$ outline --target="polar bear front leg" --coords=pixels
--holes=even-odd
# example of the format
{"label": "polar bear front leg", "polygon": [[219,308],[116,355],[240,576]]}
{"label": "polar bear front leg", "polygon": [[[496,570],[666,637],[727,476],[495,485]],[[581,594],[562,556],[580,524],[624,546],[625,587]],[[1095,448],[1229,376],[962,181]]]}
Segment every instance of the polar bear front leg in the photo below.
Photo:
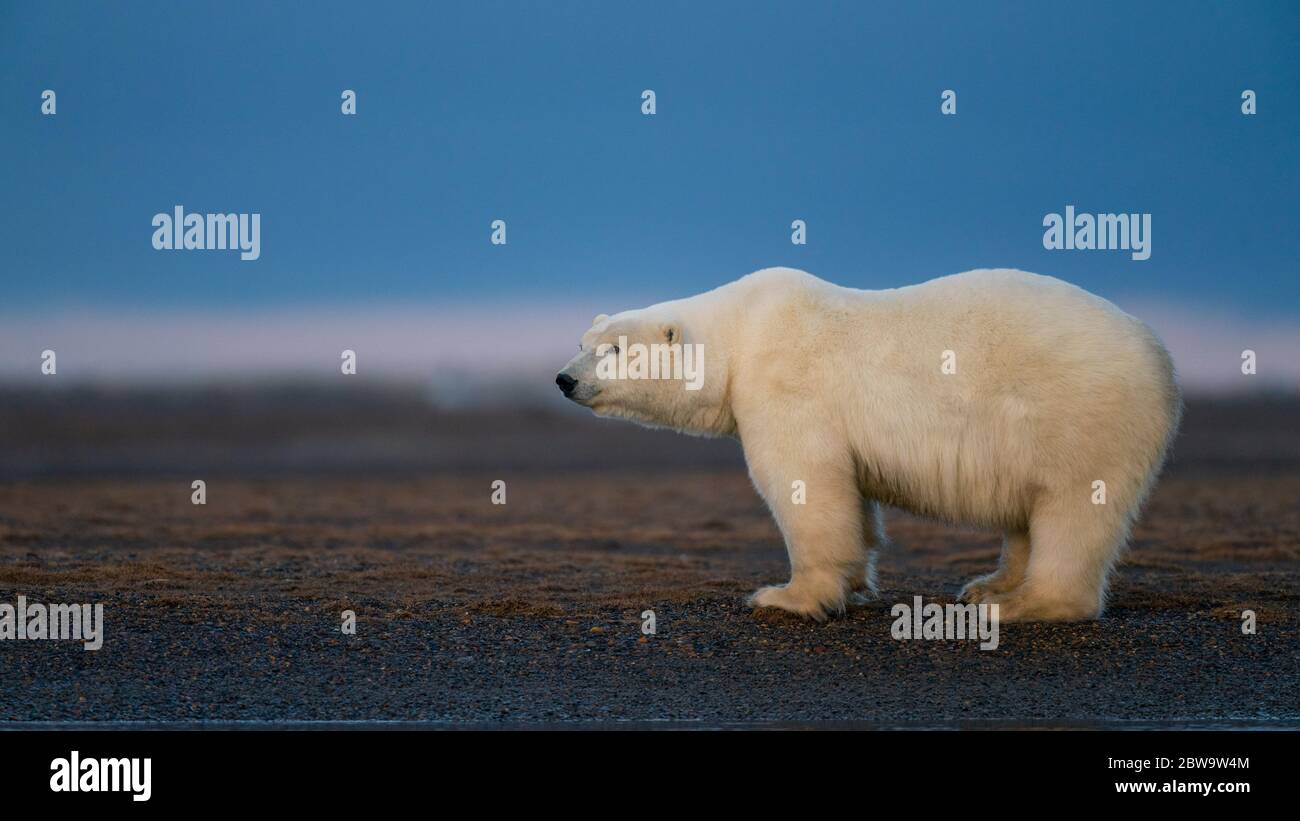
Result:
{"label": "polar bear front leg", "polygon": [[850,578],[851,586],[849,604],[860,605],[865,604],[878,596],[876,569],[878,557],[887,544],[883,521],[883,512],[879,502],[865,499],[863,509],[863,528],[865,559],[863,571]]}
{"label": "polar bear front leg", "polygon": [[786,584],[761,588],[748,599],[751,606],[778,608],[818,620],[843,612],[858,590],[869,589],[870,573],[864,501],[849,464],[801,460],[798,453],[754,454],[746,448],[752,478],[771,509],[784,538],[791,565],[791,580]]}
{"label": "polar bear front leg", "polygon": [[1030,555],[1030,543],[1028,531],[1011,531],[1006,533],[998,569],[993,573],[976,578],[963,587],[958,596],[958,601],[977,604],[991,601],[996,597],[1014,590],[1022,583],[1025,577]]}

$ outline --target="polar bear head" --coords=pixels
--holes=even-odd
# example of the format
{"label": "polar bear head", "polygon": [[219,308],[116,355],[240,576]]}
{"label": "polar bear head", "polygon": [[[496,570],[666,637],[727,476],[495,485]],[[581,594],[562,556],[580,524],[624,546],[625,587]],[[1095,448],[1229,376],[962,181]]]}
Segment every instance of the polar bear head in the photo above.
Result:
{"label": "polar bear head", "polygon": [[725,435],[731,433],[730,413],[723,406],[726,375],[723,359],[710,349],[701,328],[693,327],[668,302],[648,308],[611,315],[599,314],[581,338],[578,352],[557,375],[556,383],[567,399],[590,408],[598,416],[624,418],[652,427],[663,427],[705,435]]}

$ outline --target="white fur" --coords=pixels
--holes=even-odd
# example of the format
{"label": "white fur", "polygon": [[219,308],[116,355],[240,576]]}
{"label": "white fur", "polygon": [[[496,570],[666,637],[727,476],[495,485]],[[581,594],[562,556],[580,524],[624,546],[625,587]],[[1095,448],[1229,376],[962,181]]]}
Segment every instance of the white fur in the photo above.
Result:
{"label": "white fur", "polygon": [[[580,380],[571,397],[598,413],[700,435],[738,437],[753,481],[771,509],[786,541],[792,569],[789,583],[757,590],[750,602],[821,619],[874,590],[874,557],[884,541],[879,507],[889,504],[924,516],[998,530],[1006,534],[1000,569],[965,586],[963,599],[999,604],[1002,621],[1096,619],[1104,605],[1107,577],[1157,473],[1179,421],[1181,401],[1169,355],[1147,326],[1100,298],[1054,278],[1012,270],[975,270],[900,289],[868,291],[839,287],[797,270],[773,267],[695,297],[598,318],[582,339],[582,350],[561,372]],[[704,389],[687,392],[679,381],[595,380],[595,347],[622,336],[645,343],[675,340],[705,345]],[[806,482],[806,505],[792,503],[792,482]],[[1092,503],[1095,480],[1106,482],[1106,505]],[[941,372],[944,351],[955,353],[956,373]]]}

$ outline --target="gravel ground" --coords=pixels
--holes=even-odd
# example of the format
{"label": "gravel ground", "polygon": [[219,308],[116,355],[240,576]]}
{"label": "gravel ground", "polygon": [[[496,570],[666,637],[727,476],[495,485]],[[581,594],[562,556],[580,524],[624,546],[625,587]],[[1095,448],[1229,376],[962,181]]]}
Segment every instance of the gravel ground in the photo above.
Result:
{"label": "gravel ground", "polygon": [[[551,436],[533,435],[526,421],[508,430],[510,443],[542,438],[542,453],[492,450],[478,471],[414,464],[423,444],[349,456],[350,472],[324,457],[304,466],[302,437],[285,444],[296,459],[254,443],[196,444],[193,471],[176,472],[184,447],[150,438],[160,463],[114,469],[111,454],[131,449],[118,437],[72,448],[51,424],[47,444],[27,442],[0,469],[0,601],[99,602],[105,605],[105,646],[90,653],[74,642],[0,641],[0,722],[209,722],[382,721],[504,726],[615,722],[680,722],[688,726],[854,724],[869,726],[1300,726],[1300,474],[1289,407],[1243,426],[1240,407],[1190,407],[1181,454],[1158,488],[1113,585],[1111,607],[1099,623],[1002,626],[995,651],[964,641],[896,641],[889,607],[918,595],[941,602],[996,562],[998,538],[891,513],[888,525],[896,546],[881,560],[881,600],[822,625],[744,607],[745,594],[788,573],[780,538],[745,476],[732,443],[710,443],[565,417],[547,420]],[[208,475],[208,505],[191,506],[189,481]],[[490,483],[508,481],[508,505],[490,504]],[[440,435],[463,440],[477,429],[443,422]],[[343,610],[357,613],[356,636],[339,631]],[[1257,633],[1243,635],[1241,611],[1257,613]],[[654,610],[657,632],[643,636],[641,612]],[[546,445],[567,455],[548,467]],[[599,450],[573,445],[594,438]]]}

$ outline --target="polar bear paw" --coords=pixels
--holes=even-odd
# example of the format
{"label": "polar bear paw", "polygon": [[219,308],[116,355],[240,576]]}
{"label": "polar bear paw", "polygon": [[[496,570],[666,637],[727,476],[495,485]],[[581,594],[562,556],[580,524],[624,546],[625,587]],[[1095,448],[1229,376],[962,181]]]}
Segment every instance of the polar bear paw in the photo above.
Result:
{"label": "polar bear paw", "polygon": [[1019,622],[1067,622],[1095,620],[1100,617],[1102,607],[1096,597],[1049,597],[1035,594],[1022,587],[1007,593],[990,596],[983,603],[998,605],[998,619],[1000,623]]}
{"label": "polar bear paw", "polygon": [[963,587],[958,596],[958,601],[971,604],[992,603],[994,599],[1012,591],[1017,586],[1014,582],[994,573],[974,579]]}
{"label": "polar bear paw", "polygon": [[832,583],[812,584],[795,581],[784,585],[762,587],[748,598],[748,604],[755,608],[776,608],[818,621],[825,621],[831,614],[843,614],[848,604],[866,603],[864,597],[856,593],[848,594],[843,583],[837,580]]}
{"label": "polar bear paw", "polygon": [[862,607],[869,606],[877,596],[874,592],[870,593],[857,591],[849,592],[846,602],[846,606],[851,607]]}

